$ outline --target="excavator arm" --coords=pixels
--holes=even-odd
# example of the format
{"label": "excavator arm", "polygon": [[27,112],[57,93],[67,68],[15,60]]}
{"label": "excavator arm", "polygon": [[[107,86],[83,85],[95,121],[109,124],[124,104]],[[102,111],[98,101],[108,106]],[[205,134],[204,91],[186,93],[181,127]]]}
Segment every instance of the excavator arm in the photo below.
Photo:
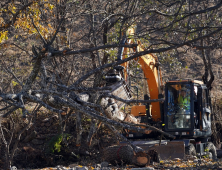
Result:
{"label": "excavator arm", "polygon": [[[148,86],[149,94],[149,99],[157,99],[162,98],[162,93],[163,87],[162,82],[161,71],[159,65],[159,63],[157,57],[153,54],[148,54],[138,58],[139,64],[140,64],[142,69]],[[139,114],[137,110],[140,110],[140,114],[145,112],[147,114],[149,113],[150,115],[149,116],[156,122],[161,120],[161,114],[160,103],[158,102],[154,102],[150,104],[149,112],[147,112],[147,108],[143,106],[137,105],[133,107],[131,113],[136,116]],[[137,50],[138,52],[143,51],[144,51],[144,49],[140,41],[138,41],[138,45]]]}
{"label": "excavator arm", "polygon": [[[148,86],[149,94],[149,98],[147,99],[157,99],[162,98],[163,87],[162,80],[161,71],[157,57],[153,54],[148,54],[137,58],[138,62],[140,65],[143,71],[146,82]],[[148,107],[144,105],[138,105],[132,106],[131,110],[131,114],[136,117],[139,116],[144,115],[142,116],[147,116],[155,122],[157,122],[161,120],[161,110],[160,103],[158,102],[152,102]],[[119,56],[121,56],[117,59],[123,59],[127,56],[129,56],[131,52],[129,48],[124,47],[123,49],[122,47],[118,55]],[[138,46],[136,47],[138,48],[133,50],[134,53],[144,51],[145,49],[141,43],[140,41],[137,41]],[[129,63],[125,63],[121,65],[125,68],[124,71],[124,79],[127,80],[128,64]],[[126,34],[130,37],[134,35],[134,28],[129,28]],[[125,40],[120,43],[125,43],[129,44],[134,43],[132,39],[127,39],[129,40],[123,39]]]}

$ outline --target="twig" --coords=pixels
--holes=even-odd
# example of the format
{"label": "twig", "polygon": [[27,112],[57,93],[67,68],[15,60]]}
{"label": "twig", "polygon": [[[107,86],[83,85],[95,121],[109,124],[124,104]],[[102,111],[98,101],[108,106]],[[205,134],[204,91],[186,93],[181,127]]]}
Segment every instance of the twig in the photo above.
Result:
{"label": "twig", "polygon": [[3,60],[2,63],[3,68],[13,76],[17,83],[19,83],[21,87],[23,84],[21,82],[15,75],[12,71],[7,68],[5,63],[4,62]]}
{"label": "twig", "polygon": [[103,97],[108,97],[113,98],[117,100],[121,101],[128,104],[135,103],[146,103],[159,102],[163,102],[166,100],[164,98],[158,99],[144,100],[125,100],[116,96],[106,93],[107,94],[102,94]]}
{"label": "twig", "polygon": [[13,107],[13,108],[2,116],[1,117],[5,118],[12,113],[18,109],[20,107]]}
{"label": "twig", "polygon": [[25,94],[23,95],[30,99],[40,104],[49,110],[53,112],[61,114],[63,111],[61,110],[56,109],[48,105],[41,100],[34,96],[27,94]]}
{"label": "twig", "polygon": [[78,54],[91,52],[94,51],[102,49],[110,48],[123,47],[133,48],[137,46],[137,44],[131,44],[127,45],[123,44],[122,45],[118,44],[110,44],[112,45],[107,45],[99,46],[87,49],[80,50],[74,51],[70,51],[66,52],[62,51],[53,51],[52,54],[53,56],[68,55]]}
{"label": "twig", "polygon": [[56,36],[58,33],[61,26],[64,21],[64,16],[60,21],[59,26],[58,26],[56,31],[51,40],[48,44],[48,46],[52,45],[52,44],[54,41],[56,37]]}
{"label": "twig", "polygon": [[32,17],[30,17],[32,21],[32,23],[34,27],[37,31],[40,36],[40,38],[41,38],[43,42],[45,47],[46,47],[47,43],[47,42],[41,34],[39,30],[36,26],[34,22]]}

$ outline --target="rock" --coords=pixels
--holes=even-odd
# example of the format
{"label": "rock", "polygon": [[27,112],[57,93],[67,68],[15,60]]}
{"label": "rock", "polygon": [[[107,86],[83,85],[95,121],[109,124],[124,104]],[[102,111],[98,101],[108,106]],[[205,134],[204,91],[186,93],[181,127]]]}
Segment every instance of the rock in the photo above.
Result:
{"label": "rock", "polygon": [[206,160],[202,159],[202,162],[204,163],[208,162]]}
{"label": "rock", "polygon": [[59,165],[57,167],[56,165],[56,170],[66,170],[63,166]]}
{"label": "rock", "polygon": [[197,159],[197,157],[192,155],[187,155],[186,158],[190,160],[192,160]]}
{"label": "rock", "polygon": [[173,161],[181,161],[181,159],[179,158],[174,158]]}
{"label": "rock", "polygon": [[108,167],[104,167],[102,168],[98,168],[94,170],[112,170],[112,168]]}
{"label": "rock", "polygon": [[178,166],[176,165],[171,166],[174,168],[175,168]]}
{"label": "rock", "polygon": [[34,138],[31,142],[36,145],[41,145],[45,142],[43,140],[35,139]]}
{"label": "rock", "polygon": [[106,167],[110,166],[109,165],[109,163],[104,161],[104,162],[101,163],[101,168]]}
{"label": "rock", "polygon": [[17,167],[13,166],[9,169],[12,170],[17,170]]}
{"label": "rock", "polygon": [[101,168],[101,164],[96,164],[95,163],[94,168],[96,168],[100,169]]}
{"label": "rock", "polygon": [[188,161],[183,161],[183,163],[192,163],[192,160],[186,160]]}
{"label": "rock", "polygon": [[133,168],[130,170],[154,170],[154,168],[152,167],[146,167],[142,168]]}
{"label": "rock", "polygon": [[88,170],[88,168],[86,167],[82,167],[78,166],[77,168],[76,166],[76,170]]}
{"label": "rock", "polygon": [[200,163],[202,161],[199,159],[194,159],[193,162],[196,163]]}
{"label": "rock", "polygon": [[78,164],[71,164],[67,167],[72,168],[74,168],[78,166]]}
{"label": "rock", "polygon": [[45,118],[45,119],[41,121],[43,122],[48,122],[49,120],[49,118]]}

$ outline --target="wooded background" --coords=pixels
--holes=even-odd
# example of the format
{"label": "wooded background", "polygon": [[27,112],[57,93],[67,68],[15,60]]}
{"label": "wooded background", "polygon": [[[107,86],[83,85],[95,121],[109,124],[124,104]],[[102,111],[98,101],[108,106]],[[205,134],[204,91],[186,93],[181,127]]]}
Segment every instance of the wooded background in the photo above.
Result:
{"label": "wooded background", "polygon": [[[30,136],[28,130],[35,131],[34,138],[37,136],[36,123],[40,118],[37,114],[40,112],[57,114],[58,128],[56,132],[57,136],[56,141],[63,141],[67,126],[66,122],[75,118],[75,146],[80,146],[84,129],[83,118],[89,119],[90,125],[87,129],[87,143],[92,143],[94,136],[101,124],[106,124],[108,128],[115,132],[117,126],[133,130],[141,131],[141,129],[107,118],[104,113],[104,108],[100,103],[101,98],[107,95],[99,92],[105,90],[103,78],[110,69],[125,62],[129,62],[129,74],[131,78],[131,86],[139,85],[139,99],[143,100],[143,85],[142,72],[138,63],[134,59],[142,55],[152,53],[158,56],[161,66],[164,81],[179,78],[203,79],[208,86],[212,86],[212,96],[217,124],[212,126],[220,129],[221,91],[222,82],[220,78],[222,73],[221,62],[222,4],[222,0],[120,0],[116,1],[110,0],[39,0],[35,1],[29,0],[1,0],[0,5],[0,98],[1,105],[0,112],[1,127],[0,136],[1,143],[2,162],[6,163],[5,167],[10,167],[21,143],[24,143],[25,136]],[[118,54],[118,50],[122,45],[131,48],[138,44],[120,45],[124,33],[129,27],[134,27],[136,31],[133,36],[127,37],[135,41],[140,40],[145,47],[146,51],[131,54],[121,61],[115,61]],[[219,130],[214,133],[218,135]],[[45,120],[45,116],[40,119]],[[218,146],[221,141],[217,141]]]}

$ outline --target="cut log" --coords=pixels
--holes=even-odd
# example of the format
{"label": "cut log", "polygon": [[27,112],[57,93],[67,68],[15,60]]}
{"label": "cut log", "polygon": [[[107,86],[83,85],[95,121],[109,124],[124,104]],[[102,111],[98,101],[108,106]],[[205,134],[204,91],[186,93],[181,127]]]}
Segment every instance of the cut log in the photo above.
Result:
{"label": "cut log", "polygon": [[113,146],[107,147],[104,151],[104,161],[106,161],[114,165],[129,164],[132,162],[132,159],[134,155],[133,149],[132,147],[128,145],[124,146],[119,146],[115,145]]}
{"label": "cut log", "polygon": [[149,164],[150,164],[150,157],[151,156],[147,155],[148,154],[142,151],[137,152],[139,153],[134,153],[134,156],[132,160],[132,164],[136,165],[137,166],[143,167]]}
{"label": "cut log", "polygon": [[149,157],[145,152],[141,152],[135,153],[130,145],[120,146],[114,145],[116,146],[111,146],[105,149],[104,152],[104,157],[103,155],[104,161],[111,163],[113,165],[133,164],[137,166],[145,166],[149,164]]}
{"label": "cut log", "polygon": [[136,158],[132,159],[132,164],[136,165],[137,166],[143,167],[149,164],[149,159],[146,157],[134,157]]}

